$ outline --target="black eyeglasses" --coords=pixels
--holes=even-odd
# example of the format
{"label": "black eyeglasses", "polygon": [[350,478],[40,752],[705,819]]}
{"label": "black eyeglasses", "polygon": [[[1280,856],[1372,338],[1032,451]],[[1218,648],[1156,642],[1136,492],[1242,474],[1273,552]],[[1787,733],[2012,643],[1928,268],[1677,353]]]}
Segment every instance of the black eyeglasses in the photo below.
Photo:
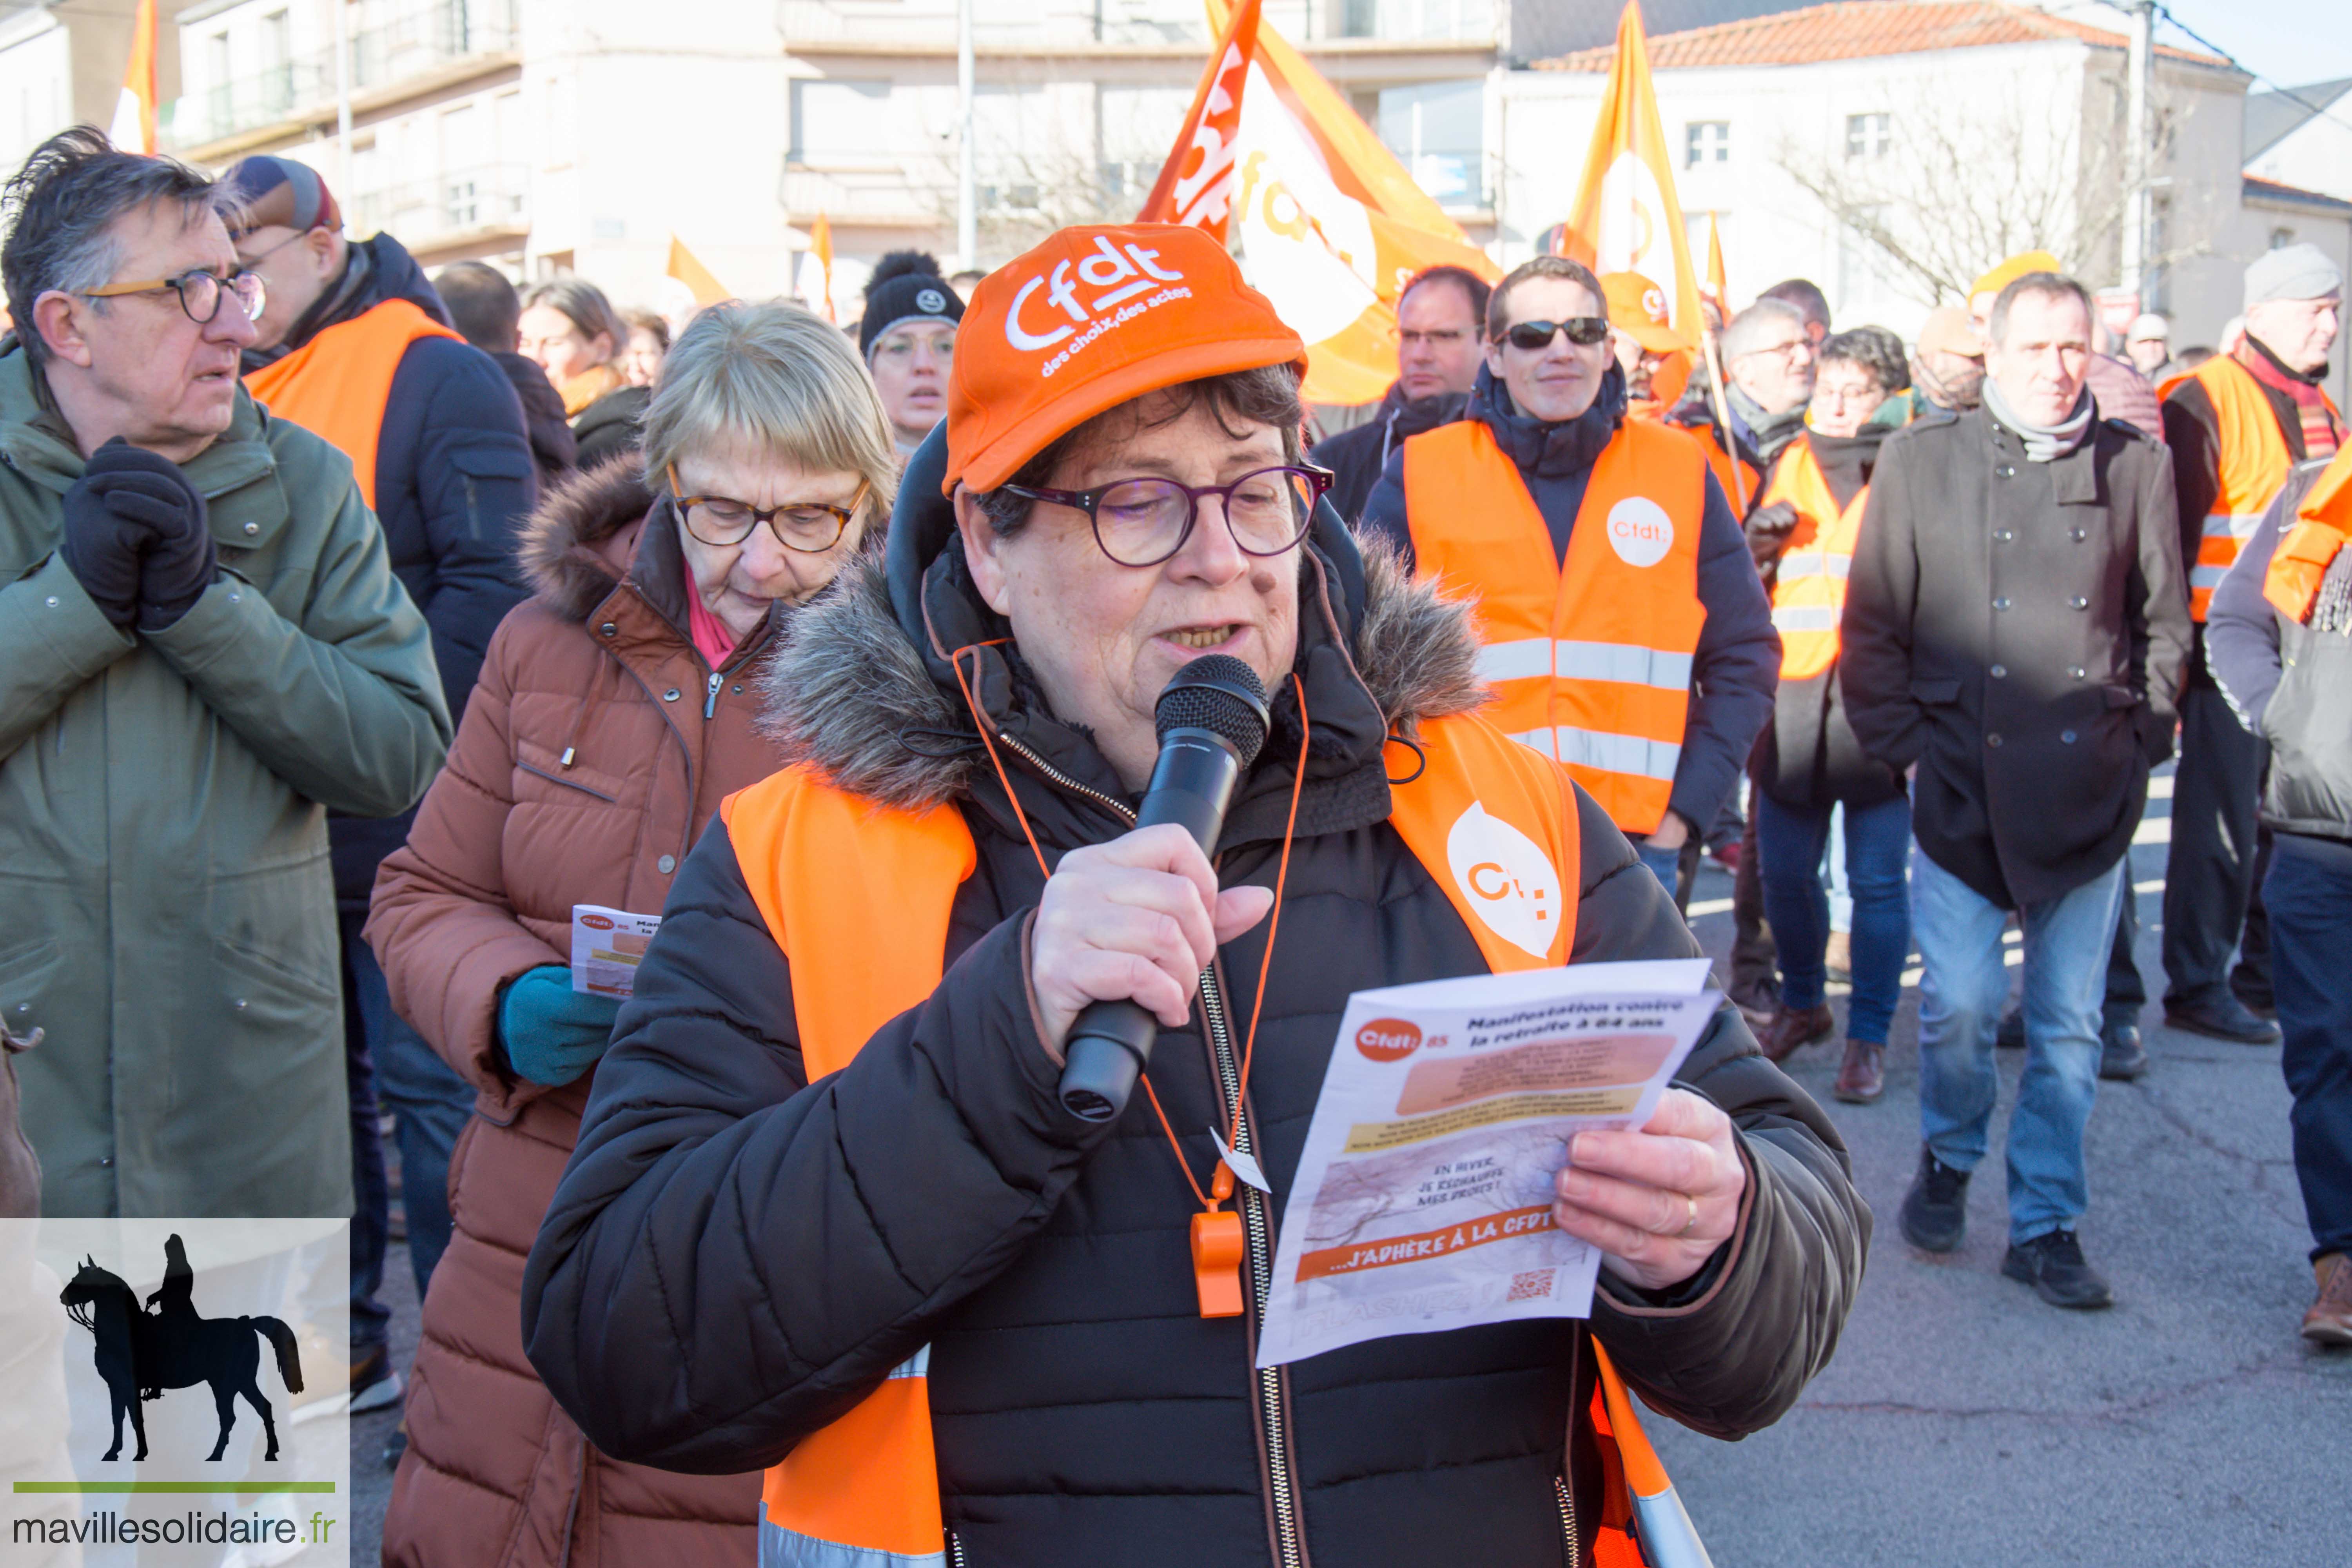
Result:
{"label": "black eyeglasses", "polygon": [[1570,343],[1580,346],[1593,346],[1609,339],[1610,326],[1605,317],[1580,317],[1559,321],[1537,320],[1519,322],[1510,327],[1496,339],[1526,352],[1539,352],[1550,346],[1557,333],[1565,332]]}
{"label": "black eyeglasses", "polygon": [[719,548],[742,543],[758,525],[765,523],[785,549],[815,554],[830,549],[839,541],[866,495],[868,486],[862,482],[848,506],[819,502],[792,502],[763,510],[724,497],[686,496],[680,492],[674,465],[667,470],[676,505],[688,532],[698,542]]}
{"label": "black eyeglasses", "polygon": [[209,324],[217,317],[225,300],[234,297],[247,321],[257,320],[265,306],[265,290],[261,279],[253,273],[241,271],[226,278],[199,268],[172,278],[110,284],[79,292],[90,298],[110,298],[172,290],[177,294],[184,313],[197,324]]}
{"label": "black eyeglasses", "polygon": [[1194,488],[1160,478],[1128,479],[1080,492],[1006,484],[1006,492],[1024,499],[1076,508],[1087,513],[1099,548],[1116,563],[1140,568],[1171,559],[1184,545],[1197,519],[1200,500],[1213,495],[1222,500],[1227,524],[1240,550],[1254,556],[1272,557],[1296,547],[1309,530],[1315,505],[1335,481],[1331,470],[1305,466],[1271,468],[1249,473],[1229,485]]}

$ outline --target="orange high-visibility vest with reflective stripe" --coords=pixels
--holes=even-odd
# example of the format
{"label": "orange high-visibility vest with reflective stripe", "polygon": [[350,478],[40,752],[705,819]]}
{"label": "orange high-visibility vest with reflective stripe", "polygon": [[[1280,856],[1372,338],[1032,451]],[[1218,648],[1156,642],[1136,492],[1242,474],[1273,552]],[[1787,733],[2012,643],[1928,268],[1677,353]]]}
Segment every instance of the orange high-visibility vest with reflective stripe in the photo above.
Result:
{"label": "orange high-visibility vest with reflective stripe", "polygon": [[460,334],[440,324],[412,300],[387,299],[353,319],[321,330],[301,347],[243,377],[247,392],[277,416],[318,434],[350,458],[363,500],[373,509],[377,449],[391,387],[406,348],[420,339],[438,336],[462,341]]}
{"label": "orange high-visibility vest with reflective stripe", "polygon": [[2291,526],[2285,527],[2265,575],[2264,597],[2281,613],[2298,625],[2307,623],[2326,572],[2352,536],[2352,442],[2339,449],[2300,502]]}
{"label": "orange high-visibility vest with reflective stripe", "polygon": [[1561,762],[1628,835],[1645,836],[1657,829],[1667,809],[1687,718],[1693,658],[1706,617],[1696,585],[1707,463],[1702,448],[1685,431],[1637,421],[1622,423],[1592,468],[1563,564],[1555,552],[1550,531],[1514,464],[1482,421],[1465,420],[1410,437],[1402,447],[1407,515],[1419,573],[1478,603],[1483,642],[1479,669],[1497,696],[1485,714],[1511,736]]}
{"label": "orange high-visibility vest with reflective stripe", "polygon": [[[806,1075],[811,1083],[845,1067],[884,1023],[929,998],[943,976],[949,921],[957,889],[976,866],[975,843],[953,805],[916,812],[885,807],[842,792],[798,765],[727,797],[719,806],[749,892],[787,958]],[[1431,721],[1423,727],[1423,771],[1393,789],[1391,825],[1454,903],[1494,973],[1566,963],[1573,941],[1580,849],[1573,793],[1560,771],[1473,715]],[[947,1549],[928,1399],[928,1348],[900,1365],[860,1405],[803,1440],[764,1477],[759,1547],[761,1568],[940,1568]],[[1626,1494],[1605,1508],[1599,1563],[1643,1563],[1625,1523],[1679,1507],[1641,1431],[1629,1397],[1603,1353],[1593,1430],[1609,1474],[1623,1476]]]}
{"label": "orange high-visibility vest with reflective stripe", "polygon": [[1777,566],[1772,616],[1784,647],[1781,679],[1790,681],[1807,680],[1822,673],[1834,663],[1840,651],[1839,628],[1851,564],[1868,494],[1866,484],[1841,511],[1806,437],[1800,435],[1781,455],[1762,501],[1788,501],[1800,516]]}
{"label": "orange high-visibility vest with reflective stripe", "polygon": [[2202,385],[2215,411],[2219,442],[2219,490],[2202,524],[2197,557],[2189,566],[2190,606],[2194,621],[2206,621],[2211,595],[2288,478],[2294,462],[2273,408],[2258,380],[2231,356],[2219,354],[2187,374],[2168,380],[2159,392],[2166,398],[2190,379]]}

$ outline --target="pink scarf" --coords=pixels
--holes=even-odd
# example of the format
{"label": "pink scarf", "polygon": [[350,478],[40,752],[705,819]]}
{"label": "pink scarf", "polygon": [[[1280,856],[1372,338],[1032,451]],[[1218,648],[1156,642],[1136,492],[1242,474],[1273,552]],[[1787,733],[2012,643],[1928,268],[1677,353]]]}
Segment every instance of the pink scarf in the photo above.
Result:
{"label": "pink scarf", "polygon": [[737,647],[738,640],[719,618],[704,605],[689,563],[685,571],[688,628],[691,642],[709,666],[714,672],[724,664]]}

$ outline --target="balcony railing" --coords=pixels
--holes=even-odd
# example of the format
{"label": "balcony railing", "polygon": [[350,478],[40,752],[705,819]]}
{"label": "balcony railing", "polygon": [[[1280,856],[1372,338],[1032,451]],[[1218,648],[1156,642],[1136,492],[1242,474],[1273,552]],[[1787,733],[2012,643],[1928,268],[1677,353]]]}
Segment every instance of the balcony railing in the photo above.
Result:
{"label": "balcony railing", "polygon": [[[1211,37],[1199,0],[1034,0],[1020,21],[992,20],[983,13],[975,18],[975,43],[982,47],[1041,48],[1085,44],[1207,46]],[[870,0],[780,0],[777,16],[787,44],[868,44],[906,47],[953,47],[957,33],[953,0],[900,0],[884,6]],[[1289,40],[1306,43],[1329,31],[1330,0],[1265,0],[1262,17]],[[1460,0],[1464,4],[1485,5],[1489,0]]]}
{"label": "balcony railing", "polygon": [[1490,41],[1496,37],[1496,0],[1343,0],[1339,19],[1342,37],[1397,42],[1431,41]]}
{"label": "balcony railing", "polygon": [[[350,37],[350,89],[355,94],[374,92],[469,58],[513,51],[517,47],[516,0],[433,0]],[[328,49],[184,95],[167,108],[168,139],[180,148],[202,145],[324,109],[332,103],[336,89],[334,53]]]}
{"label": "balcony railing", "polygon": [[482,164],[449,172],[432,178],[362,191],[350,205],[349,231],[361,236],[387,231],[413,250],[446,239],[487,229],[522,227],[528,223],[528,171],[521,163]]}

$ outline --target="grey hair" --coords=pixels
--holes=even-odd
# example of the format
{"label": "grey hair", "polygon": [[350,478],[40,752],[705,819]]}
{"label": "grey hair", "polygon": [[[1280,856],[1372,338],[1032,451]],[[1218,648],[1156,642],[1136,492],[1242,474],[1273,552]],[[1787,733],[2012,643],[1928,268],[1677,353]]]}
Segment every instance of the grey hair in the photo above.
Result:
{"label": "grey hair", "polygon": [[803,308],[782,301],[736,301],[717,304],[698,311],[667,353],[655,393],[642,418],[643,456],[648,489],[663,489],[669,468],[690,452],[709,451],[778,456],[809,470],[856,472],[868,489],[865,517],[887,518],[895,500],[899,473],[894,440],[874,386],[844,333]]}
{"label": "grey hair", "polygon": [[629,329],[606,295],[593,284],[578,277],[563,277],[531,287],[520,301],[524,310],[540,307],[553,309],[566,317],[586,340],[592,340],[600,333],[605,334],[612,348],[606,358],[616,357],[627,348]]}
{"label": "grey hair", "polygon": [[2024,274],[2008,284],[1998,295],[1988,316],[1988,337],[1995,344],[2002,343],[2013,301],[2021,295],[2030,293],[2052,298],[2072,296],[2082,304],[2087,321],[2096,323],[2098,317],[2086,287],[2070,276],[2048,271]]}
{"label": "grey hair", "polygon": [[1782,300],[1769,297],[1757,299],[1749,307],[1735,315],[1725,327],[1720,341],[1720,353],[1727,364],[1770,346],[1765,341],[1769,330],[1776,325],[1794,327],[1803,334],[1807,322],[1802,310]]}
{"label": "grey hair", "polygon": [[[76,293],[105,285],[122,258],[123,240],[116,231],[118,219],[163,200],[175,201],[187,226],[211,216],[231,222],[238,205],[227,186],[175,160],[119,152],[96,127],[82,125],[60,132],[38,145],[0,192],[0,217],[9,231],[0,252],[0,278],[19,339],[37,365],[47,360],[48,351],[35,322],[34,309],[40,297],[51,291]],[[93,299],[93,307],[103,311],[109,301]]]}

